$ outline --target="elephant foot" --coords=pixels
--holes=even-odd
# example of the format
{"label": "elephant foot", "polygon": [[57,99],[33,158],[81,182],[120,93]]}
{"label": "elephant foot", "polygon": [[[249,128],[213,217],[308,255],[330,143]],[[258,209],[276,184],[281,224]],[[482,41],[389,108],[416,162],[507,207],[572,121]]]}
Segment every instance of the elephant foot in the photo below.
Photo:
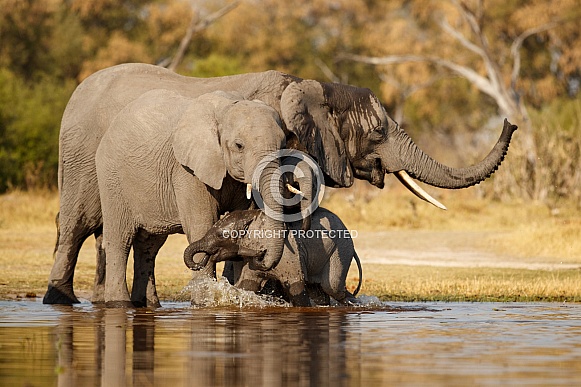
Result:
{"label": "elephant foot", "polygon": [[108,308],[133,308],[135,307],[133,303],[130,301],[106,301],[105,303],[105,307]]}
{"label": "elephant foot", "polygon": [[330,296],[326,293],[325,293],[320,284],[307,284],[306,287],[310,298],[316,306],[330,306]]}
{"label": "elephant foot", "polygon": [[361,302],[354,296],[349,292],[347,291],[345,291],[345,297],[341,300],[337,300],[341,305],[348,306],[355,306],[360,304]]}
{"label": "elephant foot", "polygon": [[104,293],[105,289],[104,290],[104,285],[95,285],[94,287],[93,294],[91,300],[92,304],[103,304],[105,301]]}
{"label": "elephant foot", "polygon": [[43,304],[62,304],[67,305],[80,303],[80,302],[75,295],[72,289],[72,286],[67,286],[58,288],[49,283],[47,291],[44,296],[43,300]]}
{"label": "elephant foot", "polygon": [[137,308],[157,308],[161,307],[159,300],[141,300],[139,301],[132,301],[132,305]]}
{"label": "elephant foot", "polygon": [[311,302],[304,283],[300,282],[295,283],[291,284],[288,287],[289,297],[291,302],[293,306],[302,307],[307,307],[311,306]]}
{"label": "elephant foot", "polygon": [[131,303],[132,303],[134,307],[141,308],[156,308],[161,307],[161,304],[156,294],[154,297],[148,296],[149,297],[144,297],[140,299],[132,299]]}

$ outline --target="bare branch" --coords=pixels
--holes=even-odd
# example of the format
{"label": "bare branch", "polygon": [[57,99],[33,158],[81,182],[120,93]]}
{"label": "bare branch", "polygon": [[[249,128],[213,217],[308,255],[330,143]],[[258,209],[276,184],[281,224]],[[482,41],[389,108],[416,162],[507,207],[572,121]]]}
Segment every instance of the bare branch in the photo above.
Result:
{"label": "bare branch", "polygon": [[484,51],[479,47],[473,43],[468,40],[464,35],[450,26],[450,25],[445,18],[439,24],[442,29],[453,37],[466,48],[482,57],[486,56],[485,55]]}
{"label": "bare branch", "polygon": [[450,0],[460,11],[465,20],[467,21],[472,30],[477,36],[481,36],[481,30],[480,25],[478,21],[478,17],[464,4],[456,0]]}
{"label": "bare branch", "polygon": [[196,15],[193,15],[185,35],[181,41],[177,51],[173,58],[167,67],[170,70],[174,71],[182,60],[193,35],[206,29],[212,24],[238,6],[240,0],[236,0],[201,20],[200,21]]}
{"label": "bare branch", "polygon": [[520,72],[521,60],[520,53],[520,49],[525,40],[529,37],[535,34],[543,32],[555,27],[558,25],[558,21],[552,21],[554,22],[547,23],[540,26],[534,27],[527,30],[520,34],[513,42],[510,49],[511,55],[513,58],[513,67],[511,75],[511,85],[514,89]]}
{"label": "bare branch", "polygon": [[342,57],[343,58],[363,63],[378,65],[384,65],[405,63],[412,62],[429,62],[447,68],[465,78],[473,84],[484,93],[496,99],[498,98],[498,91],[494,88],[489,79],[482,76],[469,68],[448,60],[433,56],[409,55],[394,55],[383,57],[370,57],[355,55],[344,54]]}
{"label": "bare branch", "polygon": [[334,74],[332,70],[328,67],[326,63],[324,63],[320,58],[316,58],[315,57],[314,62],[328,79],[332,82],[335,83],[341,83],[341,79]]}
{"label": "bare branch", "polygon": [[[498,67],[492,57],[486,37],[482,30],[480,20],[482,16],[482,4],[479,0],[477,3],[477,8],[476,12],[472,11],[466,4],[456,0],[450,0],[460,12],[470,27],[472,31],[477,38],[480,46],[475,45],[478,49],[483,60],[488,73],[488,77],[494,88],[499,90],[505,88],[502,82],[502,77],[499,73]],[[465,45],[465,47],[470,48]]]}

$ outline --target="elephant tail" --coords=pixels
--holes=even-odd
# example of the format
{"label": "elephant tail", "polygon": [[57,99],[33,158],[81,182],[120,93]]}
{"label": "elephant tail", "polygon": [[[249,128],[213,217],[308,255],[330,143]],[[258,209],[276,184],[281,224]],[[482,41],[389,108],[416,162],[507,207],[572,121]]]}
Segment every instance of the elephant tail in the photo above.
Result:
{"label": "elephant tail", "polygon": [[[184,262],[189,269],[196,271],[198,271],[204,268],[208,262],[210,256],[209,255],[206,247],[203,246],[203,239],[192,243],[185,249],[184,254]],[[193,258],[195,254],[199,253],[204,251],[206,254],[203,260],[199,263],[195,262]]]}
{"label": "elephant tail", "polygon": [[361,288],[362,282],[362,268],[360,260],[355,250],[354,252],[354,257],[353,257],[357,265],[359,273],[359,280],[358,285],[353,294],[355,296],[358,294]]}
{"label": "elephant tail", "polygon": [[58,250],[59,243],[60,237],[60,221],[59,223],[60,212],[57,212],[57,214],[55,218],[55,222],[57,231],[57,234],[55,246],[53,252],[53,259],[55,259],[56,254]]}

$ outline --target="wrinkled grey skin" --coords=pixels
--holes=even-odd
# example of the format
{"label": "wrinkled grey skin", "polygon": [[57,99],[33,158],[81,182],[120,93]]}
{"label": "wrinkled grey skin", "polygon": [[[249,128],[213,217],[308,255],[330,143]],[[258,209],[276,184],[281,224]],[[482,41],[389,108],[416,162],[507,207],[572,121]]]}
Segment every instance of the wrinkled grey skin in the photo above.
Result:
{"label": "wrinkled grey skin", "polygon": [[[483,161],[471,167],[455,169],[444,166],[423,153],[397,124],[387,114],[376,97],[369,89],[305,80],[275,71],[206,79],[183,77],[161,67],[143,64],[124,64],[97,72],[80,84],[69,101],[62,119],[59,144],[60,233],[55,262],[49,277],[49,284],[43,303],[78,303],[73,291],[73,276],[79,250],[84,240],[92,234],[96,237],[97,255],[97,274],[94,294],[99,298],[101,278],[104,274],[104,255],[101,248],[102,230],[102,218],[98,187],[96,181],[95,154],[104,134],[117,113],[149,90],[161,88],[192,98],[216,90],[235,91],[248,99],[258,99],[275,109],[282,119],[288,143],[291,138],[317,161],[324,172],[327,186],[350,187],[355,178],[367,180],[382,189],[385,174],[405,170],[412,176],[429,185],[452,189],[468,187],[479,183],[491,175],[504,159],[515,126],[506,125],[497,144]],[[163,241],[146,237],[134,242],[134,249],[148,261],[154,257]]]}
{"label": "wrinkled grey skin", "polygon": [[[255,258],[265,253],[269,238],[264,228],[267,218],[261,210],[235,211],[225,216],[212,227],[203,238],[189,245],[184,252],[184,261],[190,269],[199,270],[215,266],[216,262],[234,260],[235,286],[251,291],[259,292],[267,280],[274,279],[281,283],[286,297],[296,306],[311,306],[311,299],[316,303],[329,304],[329,296],[343,304],[358,303],[354,296],[347,290],[345,284],[351,261],[354,257],[360,272],[360,281],[355,296],[359,290],[361,283],[361,265],[352,241],[344,224],[335,214],[324,208],[319,207],[312,215],[310,231],[304,233],[300,228],[300,222],[290,223],[281,260],[274,268],[268,271],[254,270],[252,263]],[[193,259],[194,253],[205,252],[209,255],[207,259],[197,262]],[[317,291],[322,290],[323,301]],[[241,234],[239,230],[245,230],[247,234]]]}
{"label": "wrinkled grey skin", "polygon": [[[151,261],[136,262],[135,282],[130,298],[125,278],[128,254],[132,245],[147,246],[146,240],[163,240],[171,233],[184,232],[190,241],[200,239],[225,211],[249,207],[245,192],[246,183],[251,183],[256,166],[263,157],[282,148],[286,143],[277,113],[262,102],[243,100],[238,96],[221,92],[210,93],[197,98],[188,98],[168,90],[152,90],[128,105],[116,117],[99,145],[96,155],[96,165],[103,219],[103,244],[106,255],[106,270],[104,300],[107,305],[142,305],[155,306],[160,304],[155,291],[154,264],[155,254],[145,254]],[[268,270],[277,264],[282,254],[283,238],[271,238],[266,245],[267,252],[253,263],[257,269]],[[273,173],[279,166],[277,160],[265,169],[259,184],[264,202],[276,211],[282,211],[280,204],[274,200],[270,182]],[[267,217],[264,227],[270,230],[284,230],[284,223]],[[142,255],[134,257],[135,261],[143,259]]]}
{"label": "wrinkled grey skin", "polygon": [[[305,231],[311,229],[311,213],[314,208],[311,204],[318,201],[318,198],[314,196],[317,192],[317,182],[313,171],[308,163],[302,160],[299,160],[293,157],[286,157],[281,162],[281,166],[290,166],[294,168],[292,172],[289,172],[283,175],[284,181],[302,192],[302,195],[296,195],[292,193],[287,189],[282,192],[283,196],[286,200],[284,210],[286,214],[302,214],[301,225],[301,229]],[[290,202],[295,203],[294,205],[290,205]],[[321,184],[324,182],[318,182]]]}

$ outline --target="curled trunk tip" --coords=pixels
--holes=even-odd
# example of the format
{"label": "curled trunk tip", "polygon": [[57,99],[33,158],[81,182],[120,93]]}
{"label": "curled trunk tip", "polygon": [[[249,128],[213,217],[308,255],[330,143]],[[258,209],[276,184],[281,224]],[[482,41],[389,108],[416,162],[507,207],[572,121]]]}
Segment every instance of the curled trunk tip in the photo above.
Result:
{"label": "curled trunk tip", "polygon": [[408,172],[410,176],[422,182],[439,188],[454,189],[466,188],[480,183],[489,177],[497,170],[507,154],[510,142],[513,134],[517,127],[505,119],[502,133],[492,150],[489,153],[482,161],[472,166],[464,168],[454,168],[444,165],[433,159],[417,147],[405,132],[401,131],[399,135],[401,139],[401,160],[404,167],[403,169]]}
{"label": "curled trunk tip", "polygon": [[202,252],[208,253],[203,247],[201,241],[191,243],[185,250],[184,253],[184,262],[189,269],[196,271],[203,269],[206,265],[209,259],[209,255],[207,253],[204,258],[200,263],[196,263],[193,258],[195,254]]}

